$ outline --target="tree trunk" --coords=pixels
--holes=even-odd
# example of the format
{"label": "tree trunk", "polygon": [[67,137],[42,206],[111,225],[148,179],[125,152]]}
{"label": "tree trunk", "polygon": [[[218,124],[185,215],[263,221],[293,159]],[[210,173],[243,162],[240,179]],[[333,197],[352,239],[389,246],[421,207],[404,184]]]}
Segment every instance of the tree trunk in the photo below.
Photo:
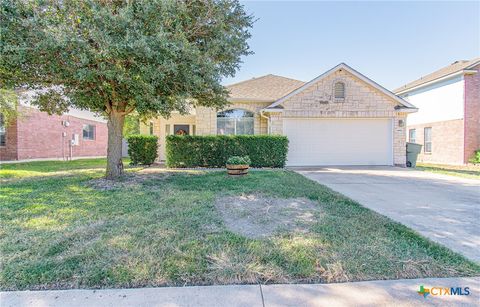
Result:
{"label": "tree trunk", "polygon": [[123,129],[125,117],[125,115],[112,110],[109,116],[107,125],[108,129],[108,138],[107,159],[106,178],[114,180],[121,176],[123,173],[122,150]]}

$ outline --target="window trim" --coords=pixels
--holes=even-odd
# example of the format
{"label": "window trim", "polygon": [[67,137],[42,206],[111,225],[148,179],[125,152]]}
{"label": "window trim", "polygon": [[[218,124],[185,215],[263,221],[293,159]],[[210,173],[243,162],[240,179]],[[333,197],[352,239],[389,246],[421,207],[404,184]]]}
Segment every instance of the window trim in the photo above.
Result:
{"label": "window trim", "polygon": [[[409,138],[409,142],[412,143],[416,143],[416,128],[412,128],[411,130],[410,128],[408,133]],[[413,140],[412,142],[412,131],[414,135]]]}
{"label": "window trim", "polygon": [[[432,127],[424,127],[424,146],[423,150],[425,154],[431,154],[433,150],[432,149],[432,136],[433,132]],[[430,139],[428,142],[427,139],[427,131],[430,131]],[[430,150],[428,152],[427,150],[427,142],[430,146],[429,145]]]}
{"label": "window trim", "polygon": [[[82,140],[87,141],[95,141],[96,139],[96,125],[90,124],[83,124],[82,129]],[[86,138],[84,132],[86,127],[93,127],[93,129],[92,138]],[[88,133],[89,135],[89,132]]]}
{"label": "window trim", "polygon": [[[230,109],[224,110],[217,112],[216,121],[217,129],[216,130],[217,135],[255,135],[255,113],[249,110],[241,108],[232,108]],[[219,127],[218,122],[219,118],[226,119],[233,119],[234,125],[234,133],[232,134],[219,134],[219,130],[218,132]],[[239,121],[238,120],[240,119],[251,119],[251,125],[252,123],[251,130],[252,134],[237,134],[237,125]],[[251,114],[251,116],[246,116],[238,117],[230,116],[232,117],[227,116],[219,117],[219,114],[222,113],[229,111],[235,111],[238,110],[242,111],[246,114]]]}

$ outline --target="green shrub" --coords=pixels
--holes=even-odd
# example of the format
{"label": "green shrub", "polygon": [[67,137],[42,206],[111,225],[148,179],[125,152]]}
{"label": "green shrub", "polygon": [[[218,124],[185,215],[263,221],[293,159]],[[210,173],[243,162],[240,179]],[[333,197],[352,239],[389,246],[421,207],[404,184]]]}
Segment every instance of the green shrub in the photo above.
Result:
{"label": "green shrub", "polygon": [[252,167],[284,167],[288,148],[288,140],[286,136],[263,135],[245,135],[227,136],[223,135],[215,136],[185,136],[171,135],[167,137],[166,146],[166,162],[168,167],[225,167],[228,158],[234,156],[249,156]]}
{"label": "green shrub", "polygon": [[229,158],[228,157],[226,164],[233,165],[250,165],[251,161],[249,157],[247,156],[233,156]]}
{"label": "green shrub", "polygon": [[128,145],[128,153],[131,160],[131,165],[139,165],[137,164],[148,165],[153,164],[157,156],[157,152],[158,146],[157,147],[158,140],[158,136],[148,135],[142,135],[138,134],[136,135],[131,135],[127,137]]}
{"label": "green shrub", "polygon": [[480,149],[476,150],[474,156],[468,161],[471,163],[477,164],[480,163]]}

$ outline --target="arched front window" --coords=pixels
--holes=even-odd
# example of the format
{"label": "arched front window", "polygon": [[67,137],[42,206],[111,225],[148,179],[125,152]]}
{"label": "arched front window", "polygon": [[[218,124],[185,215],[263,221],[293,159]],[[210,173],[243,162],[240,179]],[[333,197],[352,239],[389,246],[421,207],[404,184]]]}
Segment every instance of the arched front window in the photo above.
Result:
{"label": "arched front window", "polygon": [[336,82],[334,86],[334,97],[337,99],[341,99],[345,98],[345,84],[342,82]]}
{"label": "arched front window", "polygon": [[217,135],[254,135],[254,114],[248,111],[240,109],[232,109],[217,113]]}

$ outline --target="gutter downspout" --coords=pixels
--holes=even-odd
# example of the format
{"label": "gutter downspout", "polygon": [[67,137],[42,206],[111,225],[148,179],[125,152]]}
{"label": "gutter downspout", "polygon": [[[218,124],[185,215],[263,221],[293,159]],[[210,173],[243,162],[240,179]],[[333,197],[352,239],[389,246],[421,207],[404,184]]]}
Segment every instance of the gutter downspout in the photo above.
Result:
{"label": "gutter downspout", "polygon": [[260,116],[266,119],[267,119],[267,132],[269,136],[271,133],[271,118],[265,115],[264,114],[264,110],[262,110],[264,109],[260,110]]}

